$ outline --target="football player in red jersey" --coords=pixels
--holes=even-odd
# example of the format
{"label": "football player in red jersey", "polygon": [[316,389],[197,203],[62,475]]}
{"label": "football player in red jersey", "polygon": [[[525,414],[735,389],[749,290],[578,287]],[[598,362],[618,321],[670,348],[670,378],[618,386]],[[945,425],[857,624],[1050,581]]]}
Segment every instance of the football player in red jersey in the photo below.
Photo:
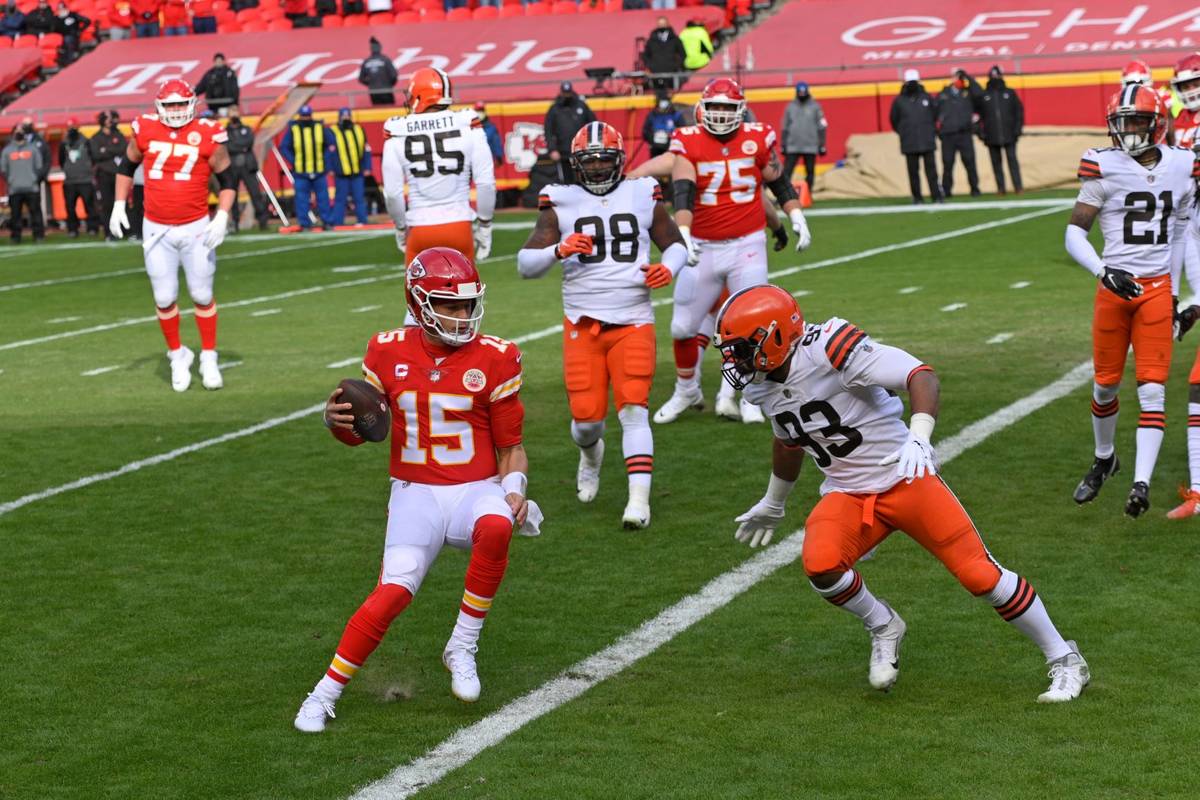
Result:
{"label": "football player in red jersey", "polygon": [[[195,118],[196,94],[185,81],[177,79],[165,82],[154,99],[158,114],[144,114],[134,119],[126,157],[120,164],[109,228],[117,238],[130,228],[126,208],[137,166],[145,161],[145,210],[143,251],[171,367],[173,390],[183,392],[190,386],[193,352],[179,341],[178,270],[182,266],[193,303],[201,342],[199,370],[205,389],[220,389],[223,385],[216,352],[217,309],[212,295],[216,263],[215,250],[223,240],[234,200],[235,175],[225,146],[226,132],[213,120]],[[219,208],[210,222],[208,215],[209,175],[216,175],[220,186]]]}
{"label": "football player in red jersey", "polygon": [[[451,674],[451,693],[465,702],[474,702],[481,694],[475,659],[479,634],[505,572],[514,522],[534,534],[541,514],[526,498],[528,460],[522,444],[521,355],[515,344],[479,333],[485,288],[469,258],[456,250],[438,247],[421,251],[408,265],[408,308],[418,325],[382,332],[370,340],[362,367],[365,378],[386,395],[393,414],[390,463],[391,489],[383,564],[377,586],[348,622],[328,670],[304,702],[295,719],[295,727],[304,732],[322,732],[346,684],[380,642],[394,618],[408,606],[443,545],[471,550],[458,619],[441,658]],[[362,442],[353,431],[350,404],[338,402],[339,388],[328,399],[324,418],[336,438],[352,446]]]}
{"label": "football player in red jersey", "polygon": [[[775,151],[776,134],[768,123],[745,123],[746,100],[738,83],[728,78],[716,78],[707,84],[695,109],[697,125],[675,129],[668,154],[631,172],[633,176],[659,173],[669,163],[674,190],[675,220],[687,243],[695,269],[682,271],[676,283],[671,327],[677,375],[674,394],[654,415],[655,423],[671,423],[689,408],[704,406],[696,369],[701,351],[697,335],[712,335],[701,327],[724,288],[732,292],[767,282],[766,223],[762,187],[768,185],[791,220],[799,252],[812,243],[797,194]],[[762,422],[761,412],[743,403],[743,420]]]}

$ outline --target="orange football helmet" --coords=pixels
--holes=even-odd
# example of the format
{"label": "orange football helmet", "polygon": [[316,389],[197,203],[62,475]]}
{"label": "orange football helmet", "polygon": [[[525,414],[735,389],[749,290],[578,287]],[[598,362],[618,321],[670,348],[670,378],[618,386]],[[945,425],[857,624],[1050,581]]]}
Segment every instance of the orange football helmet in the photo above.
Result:
{"label": "orange football helmet", "polygon": [[1109,99],[1106,117],[1110,136],[1115,146],[1135,157],[1158,145],[1164,140],[1167,128],[1163,103],[1157,92],[1140,84],[1132,83],[1124,86]]}
{"label": "orange football helmet", "polygon": [[621,180],[626,159],[622,137],[614,127],[604,122],[594,121],[586,125],[577,132],[571,141],[570,161],[580,185],[593,194],[602,195],[612,190]]}
{"label": "orange football helmet", "polygon": [[416,70],[410,79],[407,89],[407,98],[409,110],[414,113],[421,113],[435,106],[448,105],[452,103],[452,91],[450,78],[443,70],[429,67]]}
{"label": "orange football helmet", "polygon": [[722,375],[735,390],[762,381],[767,374],[784,365],[805,332],[803,314],[795,298],[783,288],[767,284],[746,288],[730,296],[717,314],[715,343],[722,355]]}
{"label": "orange football helmet", "polygon": [[[409,311],[422,329],[432,336],[451,346],[461,346],[474,340],[478,334],[484,312],[485,287],[476,268],[467,257],[455,249],[446,247],[434,247],[423,250],[414,257],[406,271],[406,292]],[[439,301],[470,301],[467,315],[463,317],[440,313],[433,304]]]}
{"label": "orange football helmet", "polygon": [[1175,75],[1171,82],[1185,107],[1193,111],[1200,110],[1200,53],[1193,53],[1180,60],[1175,67]]}
{"label": "orange football helmet", "polygon": [[695,108],[695,117],[698,123],[712,134],[720,136],[735,132],[742,124],[746,109],[746,100],[739,84],[731,78],[715,78],[707,83]]}
{"label": "orange football helmet", "polygon": [[1122,85],[1127,85],[1133,83],[1139,84],[1148,87],[1152,87],[1152,80],[1150,68],[1145,61],[1139,60],[1133,60],[1126,65],[1122,70],[1121,81]]}

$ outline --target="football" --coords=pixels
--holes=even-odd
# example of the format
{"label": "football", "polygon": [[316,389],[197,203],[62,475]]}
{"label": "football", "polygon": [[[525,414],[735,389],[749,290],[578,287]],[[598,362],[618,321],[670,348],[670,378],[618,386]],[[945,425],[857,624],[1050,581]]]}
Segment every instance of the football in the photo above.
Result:
{"label": "football", "polygon": [[356,433],[364,439],[371,442],[380,442],[386,439],[391,425],[391,419],[387,400],[376,388],[364,380],[356,379],[344,379],[338,385],[342,392],[338,399],[342,402],[349,402],[352,406],[351,412],[355,418],[354,425]]}

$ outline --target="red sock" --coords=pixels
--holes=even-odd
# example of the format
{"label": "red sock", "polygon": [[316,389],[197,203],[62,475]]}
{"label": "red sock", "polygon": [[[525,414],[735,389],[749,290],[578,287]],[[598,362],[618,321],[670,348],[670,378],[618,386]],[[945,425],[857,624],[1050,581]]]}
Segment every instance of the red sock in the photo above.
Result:
{"label": "red sock", "polygon": [[337,647],[336,654],[326,675],[339,683],[345,684],[363,664],[381,641],[391,623],[411,602],[413,596],[405,587],[394,584],[379,584],[349,620]]}
{"label": "red sock", "polygon": [[179,310],[177,304],[173,303],[165,308],[156,308],[159,323],[169,351],[173,351],[179,349],[181,345],[179,330]]}
{"label": "red sock", "polygon": [[196,323],[200,337],[202,350],[216,350],[216,335],[218,315],[215,300],[207,305],[195,305],[195,312]]}
{"label": "red sock", "polygon": [[512,522],[505,517],[497,515],[485,515],[477,520],[473,533],[473,545],[465,579],[465,589],[460,610],[467,615],[478,618],[486,616],[505,573],[508,561],[508,550],[512,535]]}
{"label": "red sock", "polygon": [[691,380],[695,375],[695,369],[701,353],[695,336],[684,339],[677,339],[673,341],[674,357],[678,379]]}

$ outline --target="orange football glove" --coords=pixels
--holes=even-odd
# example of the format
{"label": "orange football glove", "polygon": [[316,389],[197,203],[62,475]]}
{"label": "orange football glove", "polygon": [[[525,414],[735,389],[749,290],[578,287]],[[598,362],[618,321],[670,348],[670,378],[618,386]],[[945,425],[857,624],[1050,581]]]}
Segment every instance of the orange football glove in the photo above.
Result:
{"label": "orange football glove", "polygon": [[556,248],[555,252],[559,259],[564,259],[572,255],[588,255],[592,254],[594,247],[593,238],[588,235],[580,233],[574,233],[567,236]]}
{"label": "orange football glove", "polygon": [[668,286],[672,280],[672,275],[669,269],[664,265],[660,263],[647,265],[641,269],[645,272],[645,283],[649,288],[654,289],[662,288]]}

